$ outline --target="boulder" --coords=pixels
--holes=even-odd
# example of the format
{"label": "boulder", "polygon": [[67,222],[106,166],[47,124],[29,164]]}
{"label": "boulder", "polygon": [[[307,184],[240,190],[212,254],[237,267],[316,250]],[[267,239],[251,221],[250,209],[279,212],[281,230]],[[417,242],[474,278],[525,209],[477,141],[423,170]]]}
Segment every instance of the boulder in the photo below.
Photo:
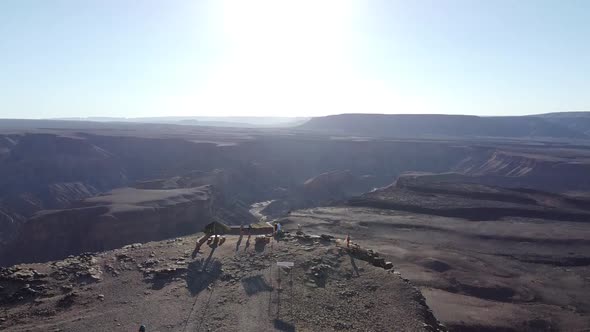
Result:
{"label": "boulder", "polygon": [[376,257],[375,259],[374,257],[372,264],[375,266],[379,267],[383,267],[385,266],[385,262],[384,258],[380,257]]}

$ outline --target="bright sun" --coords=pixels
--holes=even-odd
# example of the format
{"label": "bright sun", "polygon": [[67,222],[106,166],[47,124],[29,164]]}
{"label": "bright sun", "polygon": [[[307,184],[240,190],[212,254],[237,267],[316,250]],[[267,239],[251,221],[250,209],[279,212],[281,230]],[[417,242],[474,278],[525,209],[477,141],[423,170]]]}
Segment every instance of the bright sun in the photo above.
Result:
{"label": "bright sun", "polygon": [[221,23],[213,29],[221,32],[218,37],[223,41],[225,54],[196,95],[184,96],[176,101],[175,108],[189,114],[197,110],[204,110],[212,114],[223,115],[247,114],[264,116],[280,114],[286,116],[312,116],[333,113],[384,112],[403,107],[405,111],[415,111],[422,107],[418,101],[397,95],[392,87],[379,80],[363,77],[354,66],[355,12],[355,2],[343,0],[314,1],[308,0],[288,1],[266,0],[234,1],[218,1],[215,15],[220,15],[211,21]]}

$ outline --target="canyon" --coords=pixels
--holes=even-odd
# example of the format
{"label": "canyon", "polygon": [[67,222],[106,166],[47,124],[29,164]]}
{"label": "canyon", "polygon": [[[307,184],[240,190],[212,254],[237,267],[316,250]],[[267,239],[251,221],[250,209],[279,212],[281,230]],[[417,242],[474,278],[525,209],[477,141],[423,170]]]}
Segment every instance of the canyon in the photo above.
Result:
{"label": "canyon", "polygon": [[[90,252],[99,253],[138,243],[165,241],[199,232],[206,224],[216,220],[231,225],[247,225],[260,219],[280,221],[292,233],[300,227],[340,238],[350,235],[363,246],[374,247],[394,264],[394,269],[421,290],[437,318],[453,331],[577,330],[589,324],[590,299],[587,294],[590,241],[590,147],[584,122],[577,118],[550,116],[521,117],[512,122],[505,118],[345,115],[313,119],[295,128],[263,128],[204,127],[161,123],[101,123],[78,121],[0,120],[0,265],[40,264]],[[249,211],[257,203],[256,216]]]}

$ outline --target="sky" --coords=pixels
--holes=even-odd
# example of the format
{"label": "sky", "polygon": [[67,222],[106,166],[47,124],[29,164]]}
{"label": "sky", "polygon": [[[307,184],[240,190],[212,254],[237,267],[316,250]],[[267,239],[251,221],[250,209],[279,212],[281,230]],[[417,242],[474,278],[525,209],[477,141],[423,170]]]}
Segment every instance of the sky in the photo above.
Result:
{"label": "sky", "polygon": [[1,0],[0,5],[0,118],[203,116],[316,116],[345,113],[431,113],[489,115],[518,115],[565,111],[590,111],[590,0],[559,1],[395,0],[234,0],[189,1],[166,0]]}

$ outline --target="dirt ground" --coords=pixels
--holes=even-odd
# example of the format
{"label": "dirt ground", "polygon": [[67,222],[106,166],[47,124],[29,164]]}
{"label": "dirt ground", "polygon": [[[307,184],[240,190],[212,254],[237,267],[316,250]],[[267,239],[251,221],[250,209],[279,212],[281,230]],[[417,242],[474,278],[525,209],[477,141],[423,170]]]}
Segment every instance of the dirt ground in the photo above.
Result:
{"label": "dirt ground", "polygon": [[[426,305],[420,292],[398,274],[355,258],[333,241],[325,241],[315,237],[305,239],[291,237],[266,245],[255,245],[253,238],[230,236],[223,245],[215,248],[204,246],[195,260],[189,258],[197,237],[191,236],[160,242],[153,242],[95,254],[87,254],[45,264],[28,264],[2,270],[0,277],[1,293],[0,330],[8,331],[136,331],[141,324],[147,325],[147,331],[328,331],[340,330],[359,331],[433,331],[440,327]],[[277,261],[294,262],[293,269],[278,268]]]}
{"label": "dirt ground", "polygon": [[323,207],[312,209],[295,211],[285,220],[287,228],[294,229],[299,225],[306,231],[328,233],[342,238],[351,233],[353,241],[380,251],[394,263],[394,268],[421,289],[436,317],[451,330],[458,331],[587,331],[590,327],[590,223],[512,218],[487,221],[473,221],[382,209],[351,207]]}

